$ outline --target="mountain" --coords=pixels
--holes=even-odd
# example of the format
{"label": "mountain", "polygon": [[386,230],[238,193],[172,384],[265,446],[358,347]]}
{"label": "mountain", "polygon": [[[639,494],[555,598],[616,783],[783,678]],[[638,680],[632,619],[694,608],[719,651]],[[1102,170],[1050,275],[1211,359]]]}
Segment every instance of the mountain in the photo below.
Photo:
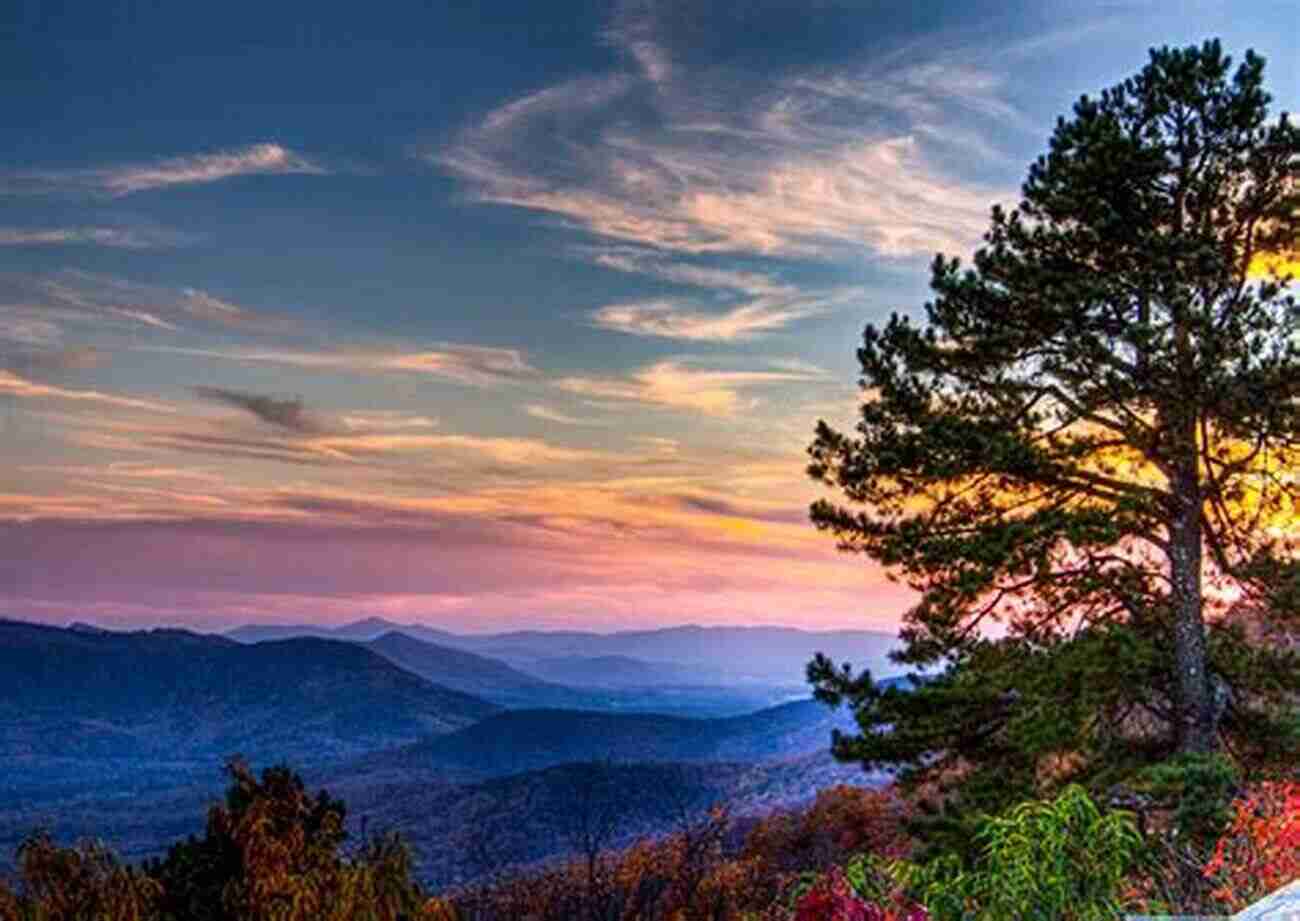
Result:
{"label": "mountain", "polygon": [[570,685],[611,688],[623,688],[665,686],[712,685],[725,683],[726,677],[716,672],[698,667],[670,662],[652,662],[623,655],[585,656],[570,655],[536,660],[524,660],[522,664],[529,673],[547,680]]}
{"label": "mountain", "polygon": [[590,698],[576,690],[548,682],[515,669],[500,661],[461,650],[426,642],[402,632],[389,631],[363,645],[402,668],[436,684],[481,697],[506,706],[580,706],[590,703]]}
{"label": "mountain", "polygon": [[399,632],[420,640],[436,644],[458,646],[465,637],[449,632],[417,624],[402,624],[377,617],[369,617],[336,627],[331,627],[305,623],[299,624],[247,624],[231,629],[224,634],[227,638],[243,643],[252,643],[307,636],[363,642],[370,642],[390,632]]}
{"label": "mountain", "polygon": [[849,661],[857,668],[867,667],[880,675],[892,669],[886,655],[898,644],[896,636],[886,632],[845,630],[815,632],[783,627],[716,627],[686,626],[651,630],[608,633],[523,631],[481,636],[461,636],[447,643],[506,661],[528,672],[537,662],[564,657],[623,656],[648,662],[666,662],[712,676],[708,680],[743,681],[783,685],[803,685],[805,667],[816,652],[824,652],[838,662]]}
{"label": "mountain", "polygon": [[787,760],[758,763],[567,763],[458,786],[440,785],[432,774],[427,782],[418,774],[387,784],[331,784],[331,792],[345,799],[353,816],[365,816],[368,826],[398,831],[413,846],[416,876],[435,889],[464,882],[574,851],[583,833],[593,834],[604,849],[626,846],[636,838],[670,833],[703,816],[712,805],[725,804],[732,815],[761,814],[810,800],[819,789],[843,783],[879,786],[889,778],[865,774],[858,765],[840,765],[826,752]]}
{"label": "mountain", "polygon": [[[554,681],[563,673],[562,683],[575,683],[582,670],[579,660],[624,657],[644,663],[669,663],[688,672],[649,673],[655,684],[749,682],[784,686],[803,685],[805,666],[815,653],[824,652],[837,662],[851,661],[855,668],[868,668],[880,676],[896,670],[886,656],[898,644],[895,634],[880,631],[846,630],[816,632],[784,627],[712,627],[688,626],[604,634],[584,631],[520,631],[478,635],[451,633],[416,624],[400,624],[375,617],[339,627],[248,625],[231,630],[226,636],[245,643],[297,636],[316,636],[367,641],[393,631],[436,644],[502,660],[514,668]],[[567,661],[576,667],[570,672],[560,672],[556,663]],[[688,681],[678,681],[687,675],[694,677]]]}
{"label": "mountain", "polygon": [[309,637],[244,645],[225,638],[179,630],[154,630],[124,633],[70,630],[6,620],[0,622],[0,760],[13,767],[0,782],[0,795],[15,782],[36,786],[120,759],[145,762],[150,768],[160,762],[205,760],[210,766],[237,751],[255,758],[315,763],[411,742],[462,728],[499,710],[496,704],[426,681],[358,644]]}
{"label": "mountain", "polygon": [[433,768],[446,770],[460,777],[484,777],[539,769],[567,762],[601,760],[614,762],[739,761],[749,763],[776,758],[785,758],[829,749],[832,729],[851,730],[854,724],[847,711],[830,709],[809,699],[764,709],[744,716],[713,719],[696,719],[645,713],[619,713],[546,709],[506,711],[458,731],[393,750],[361,757],[348,771],[359,773],[395,773]]}
{"label": "mountain", "polygon": [[[277,626],[251,625],[234,629],[224,636],[245,643],[268,642],[292,637],[311,636],[360,642],[402,667],[435,683],[470,693],[506,707],[583,709],[619,712],[653,712],[698,717],[719,717],[747,713],[803,695],[803,683],[767,684],[736,681],[708,667],[648,662],[624,656],[585,657],[569,656],[537,660],[532,649],[516,649],[524,667],[513,666],[500,659],[469,651],[465,644],[491,644],[491,638],[457,636],[417,625],[399,625],[375,617],[336,628],[301,625]],[[584,634],[569,632],[558,635],[565,644]]]}
{"label": "mountain", "polygon": [[251,624],[238,627],[227,632],[223,635],[233,641],[248,644],[305,637],[332,639],[341,639],[335,629],[331,628],[308,624],[282,625]]}

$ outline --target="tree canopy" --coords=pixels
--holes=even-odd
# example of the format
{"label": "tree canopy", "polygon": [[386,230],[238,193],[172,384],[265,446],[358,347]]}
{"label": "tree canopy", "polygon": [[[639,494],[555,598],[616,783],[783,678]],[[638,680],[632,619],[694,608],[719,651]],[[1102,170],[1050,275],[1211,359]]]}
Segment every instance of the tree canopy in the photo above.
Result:
{"label": "tree canopy", "polygon": [[972,266],[936,256],[923,322],[896,313],[883,327],[867,326],[858,354],[864,398],[855,432],[844,434],[820,422],[810,449],[810,476],[840,494],[812,505],[812,520],[846,551],[865,554],[921,593],[905,619],[901,662],[940,670],[916,692],[876,691],[869,678],[819,657],[809,668],[820,697],[854,705],[863,733],[835,741],[840,758],[902,767],[909,783],[960,775],[968,792],[1000,803],[1049,777],[1098,777],[1177,752],[1204,753],[1226,746],[1243,757],[1283,753],[1277,706],[1297,686],[1297,658],[1282,646],[1253,643],[1222,615],[1228,608],[1250,612],[1247,625],[1289,629],[1300,621],[1296,559],[1300,520],[1300,312],[1288,286],[1300,223],[1300,132],[1284,114],[1271,119],[1262,59],[1249,51],[1236,70],[1216,40],[1196,47],[1154,49],[1141,73],[1074,105],[1072,117],[1059,119],[1046,152],[1031,165],[1015,208],[996,207]]}

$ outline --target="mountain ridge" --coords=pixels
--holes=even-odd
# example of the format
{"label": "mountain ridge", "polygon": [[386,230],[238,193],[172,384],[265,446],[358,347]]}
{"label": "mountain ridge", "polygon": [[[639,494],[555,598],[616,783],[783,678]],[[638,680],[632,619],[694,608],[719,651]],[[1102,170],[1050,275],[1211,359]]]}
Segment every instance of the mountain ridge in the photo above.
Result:
{"label": "mountain ridge", "polygon": [[247,645],[219,636],[169,628],[134,632],[89,632],[0,619],[0,756],[11,758],[174,758],[180,751],[190,758],[223,758],[235,752],[309,760],[352,755],[457,729],[500,711],[500,707],[479,698],[432,683],[397,666],[362,645],[336,640],[305,637]]}

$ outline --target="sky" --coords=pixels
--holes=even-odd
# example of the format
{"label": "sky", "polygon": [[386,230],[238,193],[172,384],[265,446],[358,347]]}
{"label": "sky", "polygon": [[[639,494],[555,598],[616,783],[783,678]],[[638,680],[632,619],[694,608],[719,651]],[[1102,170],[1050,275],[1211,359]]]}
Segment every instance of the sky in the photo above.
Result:
{"label": "sky", "polygon": [[246,622],[343,622],[374,615],[473,632],[525,627],[609,630],[689,623],[891,628],[914,597],[866,560],[842,555],[809,524],[805,450],[818,418],[849,427],[858,399],[854,351],[864,324],[922,308],[933,254],[970,256],[997,201],[1013,206],[1026,169],[1073,102],[1139,70],[1150,47],[1220,38],[1237,60],[1248,47],[1264,55],[1276,110],[1300,102],[1300,5],[1289,2],[1024,3],[722,0],[404,4],[14,0],[0,11],[0,574],[0,616],[114,626],[176,624],[211,630]]}

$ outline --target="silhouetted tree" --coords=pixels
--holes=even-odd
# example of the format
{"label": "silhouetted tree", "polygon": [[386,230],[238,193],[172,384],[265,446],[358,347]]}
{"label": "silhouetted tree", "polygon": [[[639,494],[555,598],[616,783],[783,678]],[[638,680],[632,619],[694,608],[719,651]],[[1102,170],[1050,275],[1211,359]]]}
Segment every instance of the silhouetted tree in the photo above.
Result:
{"label": "silhouetted tree", "polygon": [[1256,749],[1267,730],[1260,707],[1297,684],[1296,658],[1248,645],[1233,631],[1207,630],[1207,614],[1216,602],[1244,593],[1275,619],[1300,616],[1296,595],[1280,589],[1292,579],[1300,513],[1300,318],[1281,265],[1264,257],[1295,246],[1300,215],[1300,133],[1285,114],[1271,121],[1261,58],[1249,52],[1237,70],[1213,40],[1199,47],[1153,50],[1143,71],[1095,98],[1083,97],[1056,126],[1048,151],[1030,167],[1017,208],[996,208],[972,269],[937,256],[923,324],[896,314],[884,327],[867,326],[859,353],[864,399],[855,433],[845,435],[821,421],[810,449],[810,476],[840,492],[849,505],[817,501],[811,519],[846,551],[867,554],[922,593],[905,618],[903,662],[945,670],[914,693],[878,692],[869,679],[819,657],[809,670],[822,699],[852,703],[864,732],[835,741],[837,756],[875,766],[904,765],[907,782],[961,777],[992,804],[1003,805],[1043,780],[1044,758],[1077,774],[1182,752],[1211,752],[1223,742]]}
{"label": "silhouetted tree", "polygon": [[566,766],[566,794],[558,798],[555,823],[570,850],[580,856],[585,873],[585,895],[584,916],[591,921],[601,917],[607,888],[606,869],[602,864],[602,853],[610,846],[626,811],[636,805],[624,801],[611,774],[612,764],[608,761],[589,761]]}

